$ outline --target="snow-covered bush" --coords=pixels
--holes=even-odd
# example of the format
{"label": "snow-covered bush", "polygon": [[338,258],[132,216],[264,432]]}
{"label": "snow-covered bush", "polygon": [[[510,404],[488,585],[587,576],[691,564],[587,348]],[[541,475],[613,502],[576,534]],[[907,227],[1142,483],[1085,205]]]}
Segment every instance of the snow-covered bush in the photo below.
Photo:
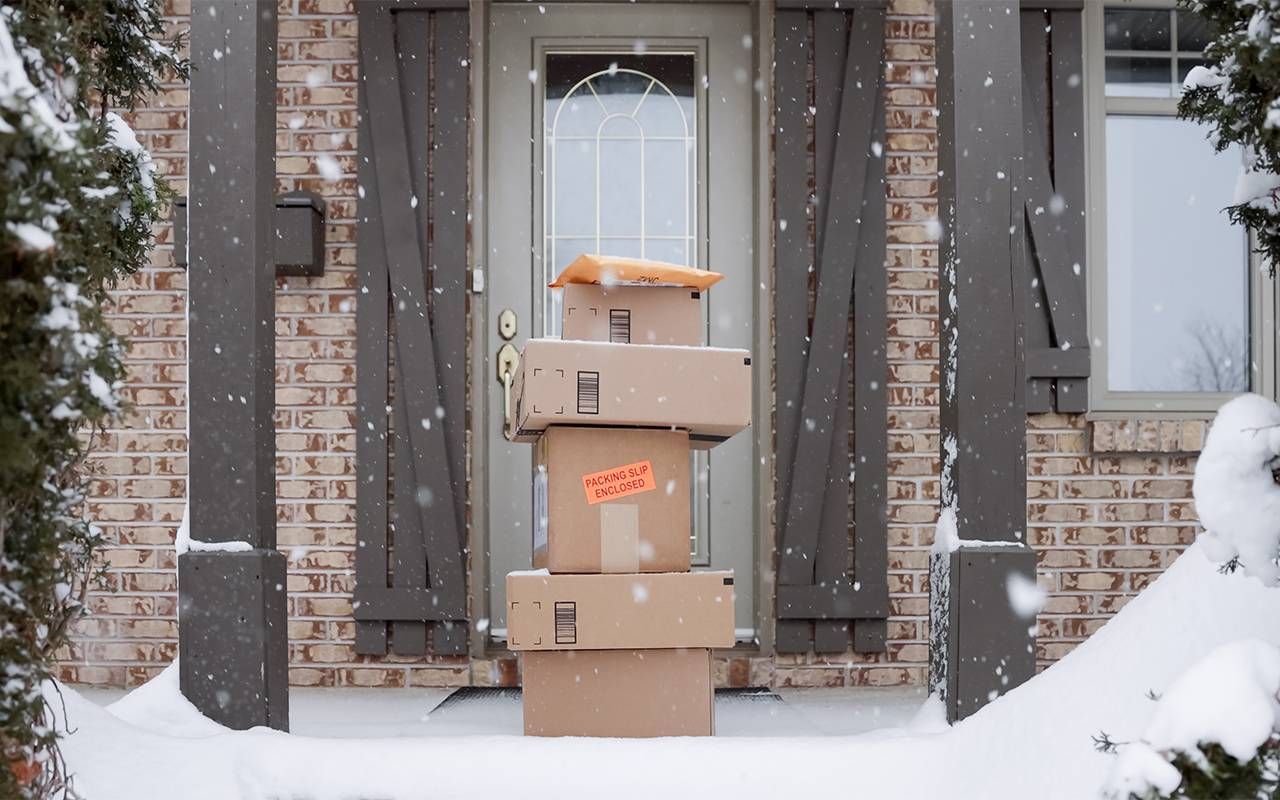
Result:
{"label": "snow-covered bush", "polygon": [[[1159,798],[1270,800],[1280,797],[1280,648],[1262,641],[1248,640],[1222,646],[1187,670],[1160,698],[1141,740],[1122,745],[1107,784],[1107,796],[1116,800],[1155,800]],[[1247,393],[1228,402],[1219,409],[1197,463],[1192,492],[1204,531],[1198,541],[1208,557],[1274,587],[1280,580],[1280,488],[1275,477],[1280,470],[1280,406],[1263,396]],[[1101,741],[1109,748],[1113,743],[1104,737]]]}
{"label": "snow-covered bush", "polygon": [[177,39],[165,36],[158,0],[0,0],[0,225],[0,491],[0,798],[56,796],[67,788],[41,688],[69,626],[80,613],[98,536],[82,511],[85,479],[79,469],[89,435],[121,406],[122,348],[102,314],[110,285],[146,263],[165,190],[153,174],[151,160],[113,108],[129,109],[158,86],[163,70],[184,76],[187,64],[176,55]]}
{"label": "snow-covered bush", "polygon": [[1272,800],[1280,789],[1280,648],[1259,640],[1246,640],[1222,646],[1187,670],[1160,698],[1142,739],[1122,746],[1106,784],[1106,796],[1115,800],[1178,798],[1193,800]]}
{"label": "snow-covered bush", "polygon": [[1239,565],[1245,573],[1259,578],[1269,585],[1275,585],[1280,577],[1276,561],[1280,554],[1280,486],[1275,482],[1274,472],[1280,468],[1280,407],[1270,400],[1255,394],[1246,394],[1229,401],[1221,407],[1212,425],[1197,463],[1193,486],[1193,494],[1199,519],[1206,531],[1200,537],[1210,558]]}
{"label": "snow-covered bush", "polygon": [[1280,63],[1280,0],[1182,0],[1182,4],[1205,17],[1216,32],[1204,52],[1208,67],[1196,67],[1186,76],[1185,91],[1179,105],[1179,115],[1210,124],[1214,129],[1213,144],[1220,151],[1231,145],[1241,145],[1250,168],[1241,175],[1233,205],[1227,209],[1232,222],[1246,226],[1253,232],[1260,252],[1265,254],[1273,270],[1280,261]]}

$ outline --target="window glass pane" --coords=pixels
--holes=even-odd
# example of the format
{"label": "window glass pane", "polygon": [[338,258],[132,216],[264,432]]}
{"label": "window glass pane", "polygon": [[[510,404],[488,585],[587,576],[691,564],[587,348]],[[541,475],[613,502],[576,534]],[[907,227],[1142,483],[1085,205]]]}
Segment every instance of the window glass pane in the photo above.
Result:
{"label": "window glass pane", "polygon": [[1249,388],[1248,285],[1247,243],[1242,228],[1230,225],[1221,209],[1230,203],[1242,161],[1238,149],[1215,154],[1201,126],[1171,117],[1114,116],[1106,120],[1107,220],[1107,340],[1108,388],[1113,391],[1187,392],[1238,392]]}
{"label": "window glass pane", "polygon": [[1105,61],[1106,96],[1154,97],[1172,97],[1174,88],[1173,77],[1171,70],[1171,58],[1157,58],[1108,56]]}
{"label": "window glass pane", "polygon": [[[547,210],[555,216],[547,222],[561,235],[594,235],[594,223],[596,216],[594,175],[587,170],[555,169],[556,164],[593,163],[597,156],[597,145],[594,139],[572,139],[558,140],[548,148],[547,174],[554,183],[550,188],[556,200],[555,207]],[[556,263],[556,269],[566,265]]]}
{"label": "window glass pane", "polygon": [[1211,33],[1208,22],[1197,13],[1186,11],[1177,11],[1177,50],[1182,51],[1190,51],[1201,52],[1208,43]]}
{"label": "window glass pane", "polygon": [[1107,9],[1104,16],[1105,49],[1110,50],[1140,50],[1169,51],[1171,47],[1170,24],[1171,16],[1169,10],[1162,9],[1156,10]]}

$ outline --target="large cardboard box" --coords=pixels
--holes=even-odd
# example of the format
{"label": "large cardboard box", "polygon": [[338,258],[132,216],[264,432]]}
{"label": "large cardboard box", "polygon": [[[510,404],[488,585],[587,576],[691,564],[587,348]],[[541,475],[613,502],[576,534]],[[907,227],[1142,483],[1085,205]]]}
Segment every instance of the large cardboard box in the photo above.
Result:
{"label": "large cardboard box", "polygon": [[513,383],[513,418],[508,425],[508,437],[517,442],[533,442],[544,429],[554,425],[671,428],[689,431],[691,448],[706,449],[728,438],[751,424],[751,353],[741,349],[621,344],[536,338],[527,342]]}
{"label": "large cardboard box", "polygon": [[564,651],[529,652],[522,655],[524,734],[541,736],[649,737],[664,736],[708,736],[714,734],[714,697],[709,649],[646,650]]}
{"label": "large cardboard box", "polygon": [[683,572],[690,568],[690,458],[688,434],[683,431],[552,426],[539,438],[535,448],[533,566],[559,573]]}
{"label": "large cardboard box", "polygon": [[512,651],[677,648],[728,648],[734,645],[734,592],[732,571],[637,574],[552,574],[543,570],[509,572],[507,579],[507,645]]}
{"label": "large cardboard box", "polygon": [[568,284],[563,288],[562,307],[562,338],[566,340],[584,340],[631,344],[655,344],[701,346],[704,340],[700,290],[683,287],[623,285],[611,286],[583,284]]}

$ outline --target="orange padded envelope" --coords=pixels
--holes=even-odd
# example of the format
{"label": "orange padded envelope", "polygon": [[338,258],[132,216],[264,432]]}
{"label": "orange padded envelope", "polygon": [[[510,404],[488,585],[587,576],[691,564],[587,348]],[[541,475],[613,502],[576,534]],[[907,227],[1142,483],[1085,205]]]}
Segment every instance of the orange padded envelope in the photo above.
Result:
{"label": "orange padded envelope", "polygon": [[584,254],[577,257],[548,287],[557,288],[570,284],[644,284],[688,287],[699,290],[706,290],[723,278],[723,274],[680,265],[642,259],[600,255]]}

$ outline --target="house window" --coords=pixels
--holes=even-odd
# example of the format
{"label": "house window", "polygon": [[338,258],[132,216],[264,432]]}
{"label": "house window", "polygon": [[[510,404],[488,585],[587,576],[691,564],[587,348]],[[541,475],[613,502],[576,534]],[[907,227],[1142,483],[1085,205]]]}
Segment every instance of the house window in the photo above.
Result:
{"label": "house window", "polygon": [[1221,209],[1231,203],[1243,158],[1238,147],[1215,154],[1206,127],[1175,117],[1184,74],[1203,61],[1201,53],[1211,33],[1203,20],[1189,11],[1135,4],[1090,10],[1091,158],[1091,325],[1095,351],[1092,408],[1103,411],[1211,411],[1233,393],[1265,389],[1272,376],[1260,344],[1261,321],[1274,304],[1262,302],[1263,282],[1252,265],[1246,232],[1231,224]]}

